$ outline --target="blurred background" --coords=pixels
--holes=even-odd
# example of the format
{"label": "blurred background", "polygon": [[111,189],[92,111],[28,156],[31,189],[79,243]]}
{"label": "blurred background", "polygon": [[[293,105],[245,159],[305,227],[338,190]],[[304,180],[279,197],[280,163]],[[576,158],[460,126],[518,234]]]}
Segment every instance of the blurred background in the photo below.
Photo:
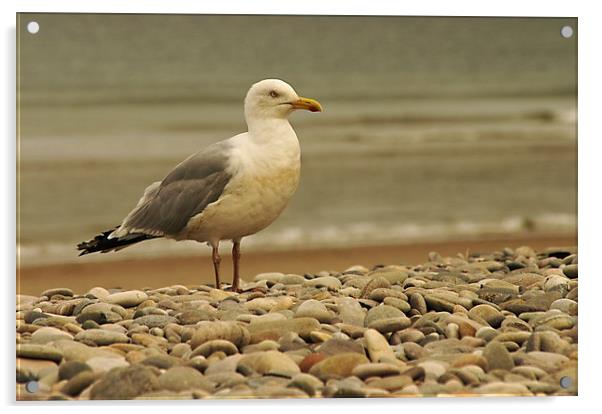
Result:
{"label": "blurred background", "polygon": [[[163,270],[181,272],[180,281],[212,280],[208,249],[194,242],[148,241],[115,254],[78,257],[74,245],[116,225],[133,208],[147,185],[164,177],[179,161],[209,144],[246,130],[242,102],[250,84],[265,78],[280,78],[290,83],[300,95],[318,99],[326,109],[322,114],[295,113],[291,118],[302,146],[302,172],[299,190],[283,215],[269,228],[243,241],[243,278],[259,271],[299,272],[420,259],[434,247],[445,251],[527,244],[542,247],[552,244],[576,243],[577,141],[576,129],[577,63],[577,19],[535,18],[480,18],[55,14],[19,14],[18,19],[18,222],[19,288],[24,292],[59,284],[101,285],[145,281],[165,284]],[[29,21],[39,22],[40,32],[31,35],[25,28]],[[568,40],[559,33],[568,24],[576,33]]]}

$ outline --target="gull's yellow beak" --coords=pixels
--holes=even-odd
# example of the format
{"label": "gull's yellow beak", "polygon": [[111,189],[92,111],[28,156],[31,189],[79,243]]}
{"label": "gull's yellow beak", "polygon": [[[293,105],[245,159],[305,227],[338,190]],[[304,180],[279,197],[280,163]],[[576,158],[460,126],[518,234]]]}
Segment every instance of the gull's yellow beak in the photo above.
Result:
{"label": "gull's yellow beak", "polygon": [[291,103],[292,107],[296,109],[303,109],[308,110],[312,112],[322,112],[322,108],[321,104],[317,101],[313,99],[301,97],[299,97],[299,99]]}

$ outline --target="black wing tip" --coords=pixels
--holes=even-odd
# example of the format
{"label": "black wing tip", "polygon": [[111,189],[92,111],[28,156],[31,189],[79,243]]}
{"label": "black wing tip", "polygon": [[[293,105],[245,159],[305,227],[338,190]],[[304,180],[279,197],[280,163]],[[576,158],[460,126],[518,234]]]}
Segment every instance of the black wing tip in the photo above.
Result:
{"label": "black wing tip", "polygon": [[129,234],[123,237],[117,237],[109,239],[109,235],[115,230],[111,229],[104,232],[96,236],[91,240],[82,242],[77,245],[77,250],[80,251],[78,257],[96,252],[105,253],[122,249],[130,245],[149,239],[159,237],[140,233]]}

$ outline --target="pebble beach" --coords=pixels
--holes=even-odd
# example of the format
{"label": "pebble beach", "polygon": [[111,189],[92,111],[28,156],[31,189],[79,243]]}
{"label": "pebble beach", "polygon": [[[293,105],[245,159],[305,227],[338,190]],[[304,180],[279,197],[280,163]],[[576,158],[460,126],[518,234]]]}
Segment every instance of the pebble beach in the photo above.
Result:
{"label": "pebble beach", "polygon": [[370,267],[357,265],[338,271],[329,270],[308,274],[260,273],[242,283],[240,294],[206,285],[173,285],[158,289],[144,288],[128,290],[95,287],[83,293],[59,287],[33,295],[16,295],[16,400],[237,399],[260,398],[538,396],[577,395],[578,303],[578,255],[575,247],[550,248],[537,251],[528,246],[487,253],[458,254],[448,258],[432,252],[424,263],[415,265],[381,264]]}

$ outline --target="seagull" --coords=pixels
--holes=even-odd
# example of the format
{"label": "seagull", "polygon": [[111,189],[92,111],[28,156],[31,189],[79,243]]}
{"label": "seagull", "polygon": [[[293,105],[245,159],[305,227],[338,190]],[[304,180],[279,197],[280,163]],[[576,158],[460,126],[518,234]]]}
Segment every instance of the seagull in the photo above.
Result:
{"label": "seagull", "polygon": [[316,100],[300,97],[290,85],[279,79],[266,79],[251,85],[244,102],[244,113],[248,131],[210,145],[187,158],[170,171],[164,179],[148,186],[136,206],[118,226],[76,246],[81,255],[92,253],[117,251],[143,241],[156,238],[179,240],[194,240],[211,246],[216,286],[221,289],[219,243],[223,240],[232,240],[233,279],[232,290],[240,292],[240,244],[242,238],[256,233],[270,225],[283,211],[297,189],[300,175],[300,146],[296,134],[288,120],[289,114],[298,109],[321,112],[321,104]]}

